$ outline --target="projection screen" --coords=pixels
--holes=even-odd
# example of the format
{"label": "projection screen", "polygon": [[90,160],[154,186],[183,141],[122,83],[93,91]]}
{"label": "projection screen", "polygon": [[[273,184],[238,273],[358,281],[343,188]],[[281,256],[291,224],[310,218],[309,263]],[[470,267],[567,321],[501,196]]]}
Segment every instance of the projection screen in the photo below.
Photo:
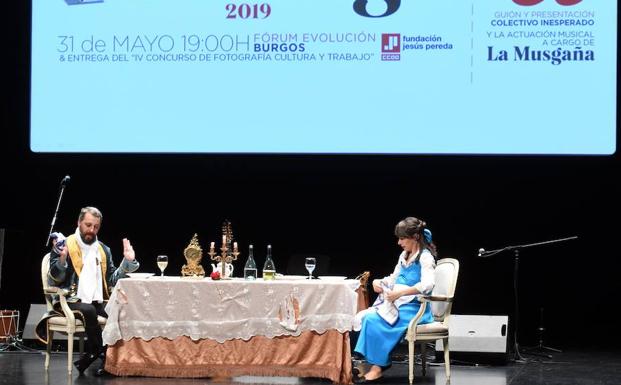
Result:
{"label": "projection screen", "polygon": [[268,0],[262,1],[176,0],[32,0],[31,128],[30,147],[33,152],[72,153],[192,153],[385,154],[613,154],[616,149],[617,1],[589,0]]}

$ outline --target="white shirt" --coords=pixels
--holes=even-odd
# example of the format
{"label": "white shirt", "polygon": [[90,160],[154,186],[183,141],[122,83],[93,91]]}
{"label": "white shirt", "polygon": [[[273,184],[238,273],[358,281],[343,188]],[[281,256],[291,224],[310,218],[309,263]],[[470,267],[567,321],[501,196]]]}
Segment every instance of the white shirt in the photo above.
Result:
{"label": "white shirt", "polygon": [[[421,265],[421,280],[412,287],[416,288],[420,293],[429,294],[435,285],[435,259],[429,250],[425,249],[421,253],[419,261]],[[405,267],[409,266],[413,262],[415,258],[410,259],[409,263],[406,263],[406,258],[407,254],[404,250],[400,255],[398,261],[392,274],[385,277],[381,280],[385,286],[392,288],[396,280],[400,273],[402,266]]]}
{"label": "white shirt", "polygon": [[77,241],[82,253],[83,265],[78,285],[77,296],[83,303],[103,302],[103,285],[102,276],[100,247],[97,239],[90,245],[84,243],[81,238],[78,230],[76,230],[76,235]]}

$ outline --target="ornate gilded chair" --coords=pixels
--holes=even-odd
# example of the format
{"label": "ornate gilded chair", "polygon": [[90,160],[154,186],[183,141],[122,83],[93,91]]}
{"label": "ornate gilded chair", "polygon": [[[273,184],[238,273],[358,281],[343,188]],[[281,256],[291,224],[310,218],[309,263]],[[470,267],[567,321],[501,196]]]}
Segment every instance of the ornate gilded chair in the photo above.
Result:
{"label": "ornate gilded chair", "polygon": [[[431,295],[418,296],[422,304],[418,313],[411,321],[408,327],[405,338],[408,342],[409,352],[409,383],[412,384],[414,379],[414,349],[416,342],[421,346],[422,358],[422,371],[424,376],[426,373],[426,353],[425,349],[427,341],[435,341],[442,338],[444,346],[444,356],[446,376],[448,382],[450,378],[449,335],[449,321],[459,269],[459,261],[452,258],[445,258],[437,261],[435,272],[435,285]],[[431,306],[432,313],[435,321],[429,324],[417,325],[427,306]]]}
{"label": "ornate gilded chair", "polygon": [[[53,341],[54,332],[58,332],[67,335],[67,353],[68,351],[67,365],[68,373],[72,373],[72,362],[74,338],[79,337],[79,352],[83,353],[85,330],[84,324],[81,319],[76,319],[75,314],[69,307],[65,297],[68,293],[64,290],[57,287],[49,286],[48,280],[50,255],[48,252],[42,260],[41,269],[41,275],[43,290],[47,306],[49,316],[45,318],[46,337],[45,370],[49,368],[50,355]],[[53,308],[52,295],[58,295],[60,302],[60,311]],[[98,321],[101,327],[105,326],[106,318],[98,316]]]}
{"label": "ornate gilded chair", "polygon": [[360,285],[357,291],[358,295],[357,306],[357,313],[368,308],[370,303],[370,299],[368,289],[368,282],[370,275],[370,271],[365,271],[356,277],[355,279],[360,281]]}

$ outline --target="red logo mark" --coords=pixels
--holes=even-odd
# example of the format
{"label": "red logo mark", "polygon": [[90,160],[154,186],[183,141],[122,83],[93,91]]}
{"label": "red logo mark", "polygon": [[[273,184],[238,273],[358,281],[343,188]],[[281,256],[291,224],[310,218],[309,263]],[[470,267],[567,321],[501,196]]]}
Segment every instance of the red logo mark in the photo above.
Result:
{"label": "red logo mark", "polygon": [[387,53],[400,53],[400,34],[382,34],[382,52]]}
{"label": "red logo mark", "polygon": [[400,61],[400,34],[388,33],[390,34],[382,34],[381,61]]}

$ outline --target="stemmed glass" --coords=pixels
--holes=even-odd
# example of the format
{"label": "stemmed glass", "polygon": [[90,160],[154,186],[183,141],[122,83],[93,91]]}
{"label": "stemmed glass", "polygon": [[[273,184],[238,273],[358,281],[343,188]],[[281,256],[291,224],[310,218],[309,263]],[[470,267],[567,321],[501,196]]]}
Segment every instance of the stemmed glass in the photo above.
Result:
{"label": "stemmed glass", "polygon": [[159,268],[161,271],[161,275],[163,278],[164,274],[164,271],[166,268],[168,264],[168,257],[165,255],[158,255],[157,258],[157,264]]}
{"label": "stemmed glass", "polygon": [[309,275],[308,279],[312,279],[312,272],[314,271],[316,264],[316,258],[312,257],[307,257],[305,260],[305,265],[306,269],[309,273]]}

